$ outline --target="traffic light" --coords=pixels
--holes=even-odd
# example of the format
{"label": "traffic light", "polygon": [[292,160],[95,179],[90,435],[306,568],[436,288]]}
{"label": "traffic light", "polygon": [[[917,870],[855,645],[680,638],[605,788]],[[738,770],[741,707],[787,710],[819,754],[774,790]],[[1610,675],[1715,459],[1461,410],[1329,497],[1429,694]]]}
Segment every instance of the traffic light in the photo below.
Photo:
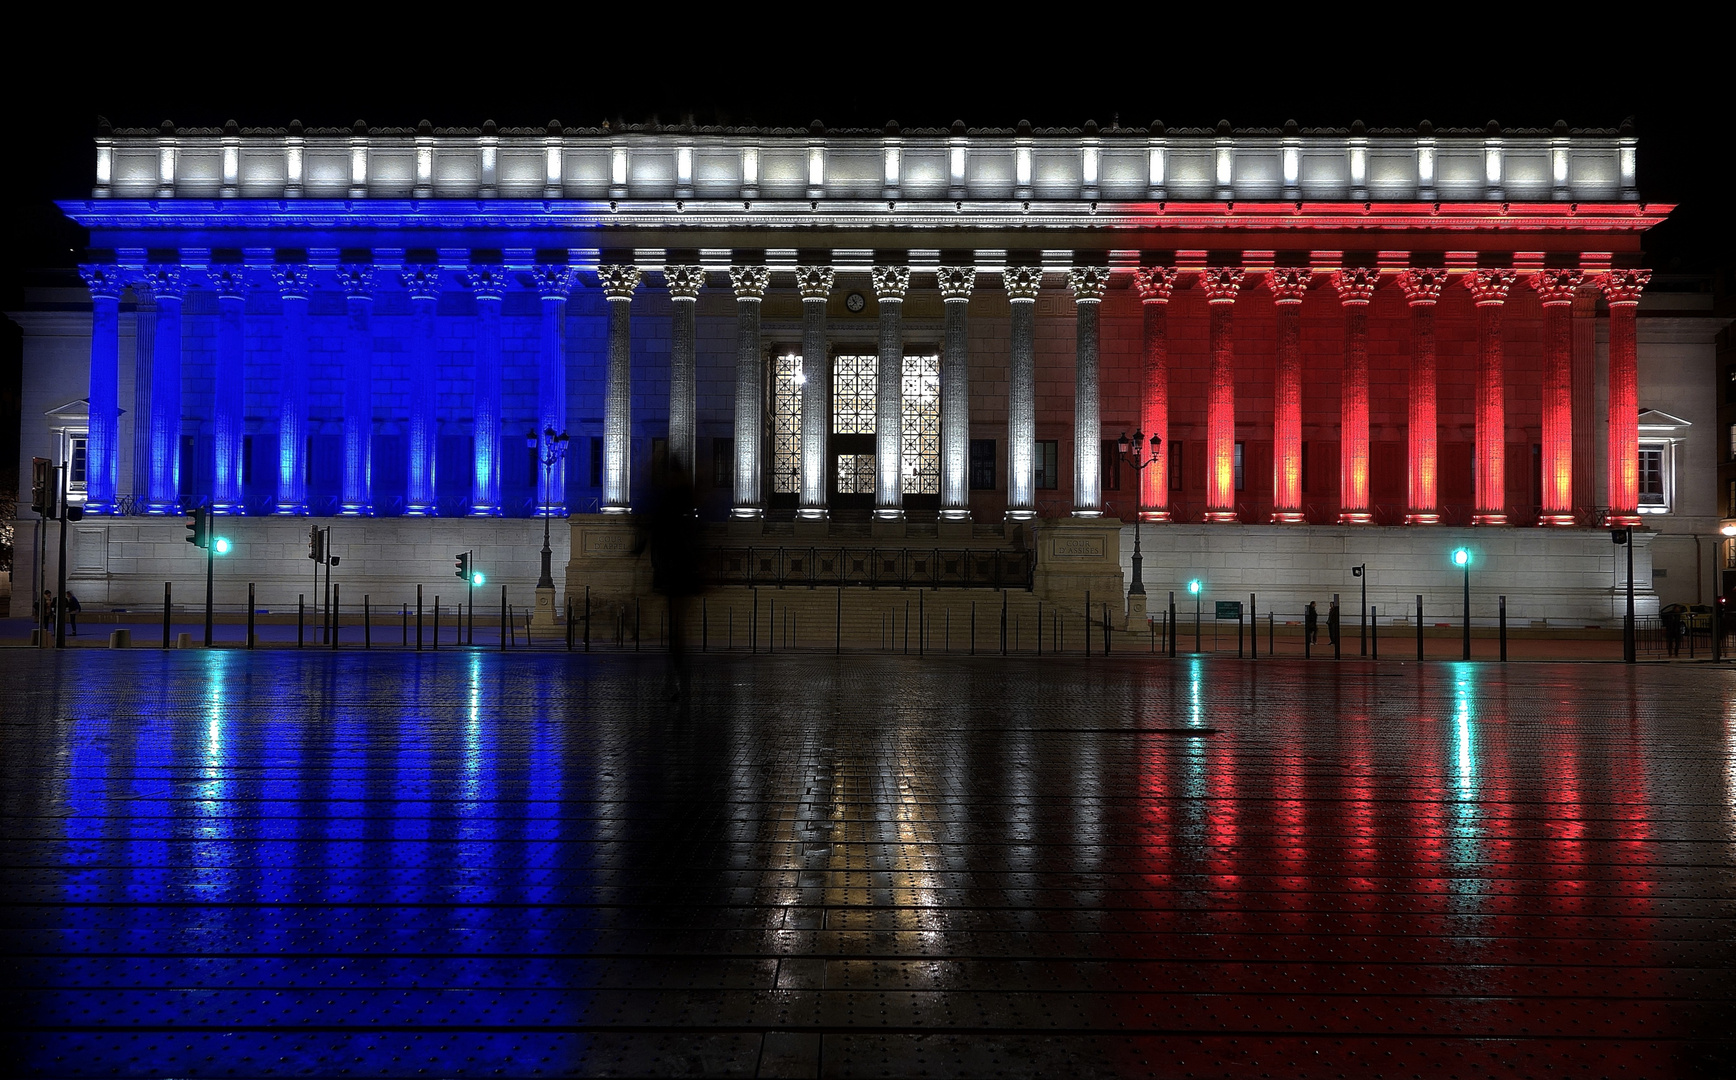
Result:
{"label": "traffic light", "polygon": [[220,555],[229,553],[231,549],[231,542],[225,537],[218,536],[213,539],[213,549],[215,553]]}
{"label": "traffic light", "polygon": [[456,564],[455,576],[461,579],[468,581],[470,577],[470,552],[456,554]]}
{"label": "traffic light", "polygon": [[48,519],[57,516],[58,491],[53,478],[53,464],[48,458],[32,457],[32,481],[30,510]]}
{"label": "traffic light", "polygon": [[186,538],[187,542],[201,549],[206,549],[209,544],[209,523],[206,508],[200,507],[191,511],[185,526],[189,534]]}
{"label": "traffic light", "polygon": [[316,526],[310,529],[308,558],[321,564],[324,560],[324,531]]}

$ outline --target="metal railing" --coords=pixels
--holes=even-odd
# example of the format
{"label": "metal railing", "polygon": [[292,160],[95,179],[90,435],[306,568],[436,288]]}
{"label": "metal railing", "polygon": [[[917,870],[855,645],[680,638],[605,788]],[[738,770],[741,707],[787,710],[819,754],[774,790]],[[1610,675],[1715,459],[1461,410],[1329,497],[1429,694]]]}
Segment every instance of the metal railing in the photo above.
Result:
{"label": "metal railing", "polygon": [[1030,551],[967,549],[916,548],[759,546],[714,548],[707,553],[707,577],[713,585],[778,586],[978,588],[1030,590],[1035,563]]}

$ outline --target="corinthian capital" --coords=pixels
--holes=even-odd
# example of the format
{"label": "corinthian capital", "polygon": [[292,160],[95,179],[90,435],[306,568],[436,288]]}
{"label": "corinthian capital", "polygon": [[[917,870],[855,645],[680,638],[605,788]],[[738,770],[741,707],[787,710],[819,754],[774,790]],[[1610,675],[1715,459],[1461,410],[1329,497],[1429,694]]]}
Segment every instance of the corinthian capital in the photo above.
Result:
{"label": "corinthian capital", "polygon": [[1101,301],[1108,284],[1110,273],[1107,267],[1085,266],[1075,266],[1068,271],[1068,284],[1077,303],[1095,303]]}
{"label": "corinthian capital", "polygon": [[338,287],[350,297],[366,299],[371,298],[375,283],[375,268],[370,264],[342,264],[334,271]]}
{"label": "corinthian capital", "polygon": [[138,280],[154,297],[178,299],[184,296],[187,287],[182,267],[177,264],[153,264],[145,267]]}
{"label": "corinthian capital", "polygon": [[739,265],[730,267],[729,273],[732,286],[737,299],[758,300],[762,299],[770,283],[770,270],[764,265]]}
{"label": "corinthian capital", "polygon": [[247,283],[242,267],[230,265],[212,266],[207,274],[210,285],[222,298],[239,299],[246,297]]}
{"label": "corinthian capital", "polygon": [[1009,266],[1003,273],[1003,284],[1011,301],[1036,301],[1041,288],[1043,273],[1041,267],[1027,266]]}
{"label": "corinthian capital", "polygon": [[578,272],[566,264],[538,264],[531,271],[539,295],[544,299],[567,300],[578,283]]}
{"label": "corinthian capital", "polygon": [[271,279],[280,297],[306,299],[310,288],[308,267],[304,264],[274,264],[270,270]]}
{"label": "corinthian capital", "polygon": [[606,264],[598,267],[599,283],[608,300],[630,300],[641,279],[641,272],[636,266],[625,264]]}
{"label": "corinthian capital", "polygon": [[665,285],[672,299],[689,300],[697,300],[700,290],[704,287],[705,275],[702,267],[694,265],[671,265],[664,268]]}
{"label": "corinthian capital", "polygon": [[1140,267],[1134,270],[1133,279],[1134,288],[1143,303],[1167,303],[1171,298],[1179,274],[1173,267],[1152,267]]}
{"label": "corinthian capital", "polygon": [[974,266],[941,266],[937,272],[937,281],[943,300],[968,300],[974,288],[976,273]]}
{"label": "corinthian capital", "polygon": [[908,267],[900,266],[876,266],[871,269],[871,277],[877,300],[883,301],[904,301],[909,286],[910,274]]}
{"label": "corinthian capital", "polygon": [[1312,269],[1307,267],[1281,266],[1271,270],[1265,277],[1265,285],[1273,295],[1276,304],[1300,304],[1309,288],[1313,274]]}
{"label": "corinthian capital", "polygon": [[1237,298],[1244,279],[1244,271],[1239,267],[1209,267],[1199,271],[1199,285],[1206,293],[1208,304],[1233,303]]}
{"label": "corinthian capital", "polygon": [[832,290],[835,277],[835,270],[829,266],[797,266],[795,270],[798,288],[804,301],[811,300],[824,300],[828,298]]}
{"label": "corinthian capital", "polygon": [[465,285],[479,298],[496,299],[502,298],[508,285],[508,275],[503,265],[479,264],[468,267],[461,275]]}
{"label": "corinthian capital", "polygon": [[1369,303],[1378,284],[1379,269],[1362,267],[1347,267],[1336,271],[1332,275],[1332,283],[1339,296],[1342,305],[1365,305]]}
{"label": "corinthian capital", "polygon": [[1411,268],[1403,271],[1397,276],[1397,282],[1410,306],[1435,305],[1449,277],[1445,268]]}
{"label": "corinthian capital", "polygon": [[117,266],[109,264],[88,264],[79,266],[79,272],[91,295],[118,299],[126,284]]}
{"label": "corinthian capital", "polygon": [[1583,275],[1578,269],[1562,268],[1551,268],[1529,275],[1528,284],[1538,295],[1543,306],[1567,305],[1572,303],[1583,281]]}
{"label": "corinthian capital", "polygon": [[400,270],[400,278],[404,288],[409,292],[413,299],[428,300],[436,300],[441,290],[439,270],[437,266],[425,264],[411,264]]}
{"label": "corinthian capital", "polygon": [[1602,275],[1599,281],[1599,285],[1610,305],[1637,305],[1644,287],[1649,283],[1651,271],[1642,269],[1612,270]]}
{"label": "corinthian capital", "polygon": [[1479,306],[1503,304],[1517,276],[1514,271],[1505,269],[1479,269],[1465,275],[1465,283],[1472,295],[1475,304]]}

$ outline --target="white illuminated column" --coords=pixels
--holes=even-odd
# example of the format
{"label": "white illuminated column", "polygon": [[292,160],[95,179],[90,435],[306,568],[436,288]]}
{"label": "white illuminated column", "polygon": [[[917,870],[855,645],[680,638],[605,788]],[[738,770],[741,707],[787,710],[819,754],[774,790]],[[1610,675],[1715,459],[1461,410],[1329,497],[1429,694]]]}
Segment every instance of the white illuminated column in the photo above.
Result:
{"label": "white illuminated column", "polygon": [[[542,326],[539,355],[538,400],[538,424],[541,431],[565,432],[567,427],[567,367],[566,334],[567,304],[572,290],[577,284],[577,272],[567,265],[543,264],[533,270],[542,303]],[[550,467],[538,471],[538,515],[563,516],[566,510],[566,459],[563,454]]]}
{"label": "white illuminated column", "polygon": [[344,360],[343,423],[344,466],[340,513],[349,516],[363,516],[372,514],[371,492],[372,388],[372,364],[373,342],[371,320],[375,268],[370,264],[344,264],[336,270],[337,283],[346,294],[347,313]]}
{"label": "white illuminated column", "polygon": [[501,332],[501,310],[506,281],[505,269],[499,266],[478,265],[470,268],[464,279],[476,298],[476,317],[473,362],[474,380],[473,410],[474,462],[471,516],[499,516],[501,512],[500,477],[500,456],[503,451],[502,425],[503,366]]}
{"label": "white illuminated column", "polygon": [[604,497],[600,508],[602,513],[627,513],[630,509],[631,428],[630,305],[633,293],[640,280],[640,271],[634,265],[601,265],[597,274],[608,304],[608,353],[604,408]]}
{"label": "white illuminated column", "polygon": [[943,301],[944,325],[941,365],[941,519],[958,521],[969,520],[969,433],[968,306],[976,275],[975,267],[943,266],[938,269],[937,279]]}
{"label": "white illuminated column", "polygon": [[218,295],[218,316],[212,390],[214,478],[211,507],[213,513],[230,514],[243,512],[241,477],[245,399],[244,315],[246,300],[246,286],[241,266],[212,267],[209,277]]}
{"label": "white illuminated column", "polygon": [[666,266],[664,274],[671,301],[671,359],[667,453],[669,466],[689,483],[693,482],[696,459],[696,311],[698,294],[704,283],[704,271],[699,265]]}
{"label": "white illuminated column", "polygon": [[113,511],[118,473],[118,342],[119,324],[118,303],[125,284],[116,267],[109,265],[85,265],[79,269],[92,299],[93,309],[89,373],[87,471],[87,513],[108,513]]}
{"label": "white illuminated column", "polygon": [[910,272],[905,266],[875,266],[871,273],[878,304],[878,339],[876,417],[876,484],[875,519],[897,520],[903,517],[902,498],[902,437],[903,303],[908,289]]}
{"label": "white illuminated column", "polygon": [[1010,301],[1010,324],[1008,442],[1007,519],[1028,520],[1035,517],[1035,357],[1034,353],[1035,303],[1041,287],[1042,271],[1040,267],[1007,267],[1002,278]]}
{"label": "white illuminated column", "polygon": [[1074,499],[1073,517],[1092,518],[1101,516],[1101,430],[1099,388],[1101,301],[1108,283],[1109,271],[1101,267],[1074,267],[1069,272],[1069,285],[1076,304],[1076,319]]}
{"label": "white illuminated column", "polygon": [[431,265],[412,265],[400,272],[401,280],[410,297],[411,309],[410,359],[412,372],[410,392],[407,496],[405,513],[410,516],[427,516],[435,511],[436,470],[436,350],[435,327],[439,288],[439,269]]}
{"label": "white illuminated column", "polygon": [[798,517],[812,521],[828,517],[826,484],[827,470],[826,454],[829,407],[830,367],[828,360],[826,305],[835,280],[835,272],[831,266],[796,267],[797,284],[803,300],[802,333],[802,362],[801,472]]}
{"label": "white illuminated column", "polygon": [[735,398],[733,516],[739,518],[758,518],[764,509],[761,500],[761,456],[763,392],[763,363],[760,340],[760,316],[762,300],[770,279],[769,269],[762,265],[741,265],[730,268],[731,283],[737,299],[737,352]]}

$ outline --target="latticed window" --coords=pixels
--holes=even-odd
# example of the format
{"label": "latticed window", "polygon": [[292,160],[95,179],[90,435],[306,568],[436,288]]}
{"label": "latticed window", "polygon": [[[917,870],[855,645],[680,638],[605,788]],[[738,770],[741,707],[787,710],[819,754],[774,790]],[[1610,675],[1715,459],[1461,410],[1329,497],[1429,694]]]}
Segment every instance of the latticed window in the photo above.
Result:
{"label": "latticed window", "polygon": [[773,403],[772,492],[778,494],[794,494],[800,491],[801,464],[802,356],[791,353],[775,356],[773,375]]}
{"label": "latticed window", "polygon": [[871,453],[848,454],[837,455],[837,490],[840,495],[873,495],[875,491],[876,473],[875,469],[876,455]]}
{"label": "latticed window", "polygon": [[940,359],[938,355],[907,356],[903,360],[901,454],[902,472],[902,490],[904,494],[938,495],[940,490]]}
{"label": "latticed window", "polygon": [[878,357],[874,355],[838,355],[833,360],[833,433],[841,435],[870,434],[876,433],[876,409]]}

